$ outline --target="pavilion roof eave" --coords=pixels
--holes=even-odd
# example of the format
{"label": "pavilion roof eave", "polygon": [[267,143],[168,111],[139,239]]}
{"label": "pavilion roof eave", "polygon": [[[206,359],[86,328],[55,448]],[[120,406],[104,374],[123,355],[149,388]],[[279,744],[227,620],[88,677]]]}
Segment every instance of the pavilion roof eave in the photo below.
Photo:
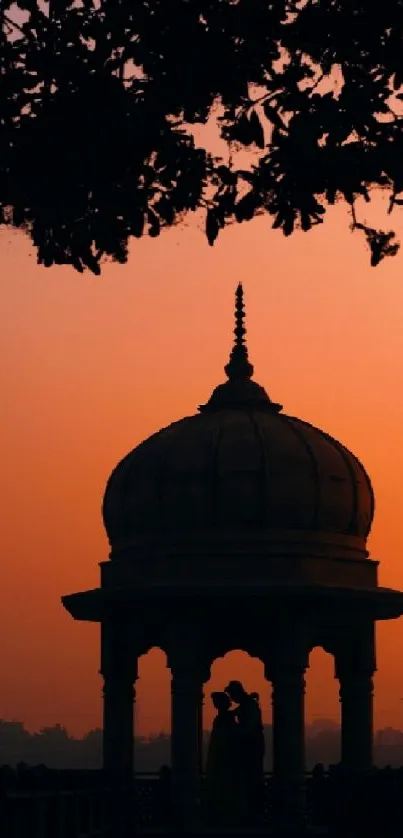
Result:
{"label": "pavilion roof eave", "polygon": [[133,600],[139,600],[139,604],[144,604],[145,600],[161,601],[193,597],[198,600],[203,599],[209,600],[219,598],[269,598],[274,597],[276,601],[286,599],[300,605],[302,601],[307,612],[317,607],[321,603],[326,606],[355,608],[355,606],[364,608],[373,620],[395,619],[403,615],[403,592],[387,588],[347,588],[332,586],[280,584],[262,588],[253,584],[247,588],[225,586],[207,587],[185,585],[161,586],[98,588],[62,596],[62,604],[74,619],[82,621],[100,622],[118,607],[133,606]]}
{"label": "pavilion roof eave", "polygon": [[106,596],[106,591],[100,588],[77,592],[60,597],[62,605],[75,620],[95,622],[101,622],[106,614],[106,607],[111,598]]}

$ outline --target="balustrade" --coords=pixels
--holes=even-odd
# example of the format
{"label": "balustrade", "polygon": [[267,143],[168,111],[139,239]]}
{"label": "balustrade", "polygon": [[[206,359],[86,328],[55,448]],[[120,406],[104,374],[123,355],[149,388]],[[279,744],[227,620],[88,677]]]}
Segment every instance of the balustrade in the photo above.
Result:
{"label": "balustrade", "polygon": [[[0,834],[6,838],[111,838],[132,834],[126,831],[121,814],[124,809],[116,798],[116,787],[109,787],[101,782],[86,788],[1,788],[0,793]],[[403,791],[403,772],[398,770],[385,772],[381,770],[358,775],[352,785],[351,774],[346,784],[342,772],[322,773],[318,776],[306,773],[306,804],[307,822],[315,827],[338,826],[340,834],[344,834],[346,822],[356,824],[355,833],[378,837],[380,824],[386,829],[386,820],[389,838],[402,838],[401,796]],[[159,775],[155,773],[137,775],[132,789],[120,789],[121,801],[129,794],[136,797],[137,829],[146,831],[161,830],[166,823],[159,793]],[[262,831],[266,831],[272,821],[273,807],[273,789],[272,774],[265,774],[265,789]],[[384,806],[386,791],[388,804]],[[365,796],[366,806],[361,804]]]}

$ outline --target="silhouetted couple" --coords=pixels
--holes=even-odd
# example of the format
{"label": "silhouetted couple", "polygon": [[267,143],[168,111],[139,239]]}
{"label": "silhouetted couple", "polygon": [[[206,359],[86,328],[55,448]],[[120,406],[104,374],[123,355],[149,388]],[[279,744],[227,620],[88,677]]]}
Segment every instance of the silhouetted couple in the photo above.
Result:
{"label": "silhouetted couple", "polygon": [[212,728],[206,766],[207,798],[210,821],[218,825],[235,825],[241,823],[250,823],[259,819],[261,812],[263,797],[264,770],[263,765],[265,747],[261,712],[257,693],[248,694],[239,681],[231,681],[223,692],[214,692],[211,697],[217,712]]}

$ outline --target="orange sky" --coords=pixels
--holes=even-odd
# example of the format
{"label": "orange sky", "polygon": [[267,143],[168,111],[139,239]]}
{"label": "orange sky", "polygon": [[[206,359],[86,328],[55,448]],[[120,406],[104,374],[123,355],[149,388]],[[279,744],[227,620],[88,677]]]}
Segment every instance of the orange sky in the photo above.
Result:
{"label": "orange sky", "polygon": [[[373,557],[380,559],[380,583],[403,588],[403,528],[401,524],[403,457],[403,256],[388,260],[373,270],[361,236],[349,233],[344,209],[336,208],[323,228],[287,240],[264,219],[225,230],[212,250],[196,225],[175,229],[155,240],[145,239],[133,245],[128,266],[106,265],[102,277],[82,276],[67,268],[39,269],[27,238],[9,231],[0,234],[0,304],[1,464],[0,475],[2,575],[0,589],[0,718],[23,720],[30,730],[61,721],[77,736],[101,722],[98,627],[74,622],[61,606],[60,595],[98,585],[98,562],[107,558],[108,547],[99,512],[106,479],[116,462],[141,439],[174,420],[195,412],[222,379],[231,344],[234,288],[239,281],[245,283],[248,341],[256,378],[287,411],[324,428],[351,448],[364,461],[375,486],[377,509],[370,545]],[[375,713],[377,726],[403,726],[403,619],[379,626]],[[138,728],[143,734],[169,727],[169,676],[162,654],[155,650],[142,660],[138,689]],[[307,681],[308,718],[338,715],[337,687],[330,658],[314,651]],[[269,716],[268,688],[263,687],[261,663],[234,652],[214,665],[211,687],[220,688],[231,674],[261,692],[266,720]]]}

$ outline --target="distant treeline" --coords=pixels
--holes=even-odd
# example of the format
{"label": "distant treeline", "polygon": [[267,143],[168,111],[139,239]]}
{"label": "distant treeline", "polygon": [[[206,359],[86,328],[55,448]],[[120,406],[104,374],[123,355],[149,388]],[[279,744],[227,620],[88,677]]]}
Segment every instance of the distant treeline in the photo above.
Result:
{"label": "distant treeline", "polygon": [[[21,762],[31,765],[46,764],[49,768],[62,769],[95,769],[101,767],[102,753],[102,733],[100,729],[91,730],[81,739],[72,737],[62,725],[47,727],[36,733],[29,733],[21,722],[11,722],[0,720],[0,765],[8,764],[14,766]],[[306,734],[307,768],[311,768],[318,763],[326,765],[339,763],[340,757],[340,728],[332,721],[324,719],[307,725]],[[156,771],[164,764],[170,764],[170,738],[168,734],[162,733],[148,738],[136,737],[136,770],[141,772]],[[403,765],[403,731],[390,728],[377,731],[375,738],[375,763],[381,767],[387,765],[398,767]],[[272,736],[272,726],[265,726],[266,746],[266,770],[271,770]],[[208,745],[209,732],[204,732],[204,747],[205,753]]]}

